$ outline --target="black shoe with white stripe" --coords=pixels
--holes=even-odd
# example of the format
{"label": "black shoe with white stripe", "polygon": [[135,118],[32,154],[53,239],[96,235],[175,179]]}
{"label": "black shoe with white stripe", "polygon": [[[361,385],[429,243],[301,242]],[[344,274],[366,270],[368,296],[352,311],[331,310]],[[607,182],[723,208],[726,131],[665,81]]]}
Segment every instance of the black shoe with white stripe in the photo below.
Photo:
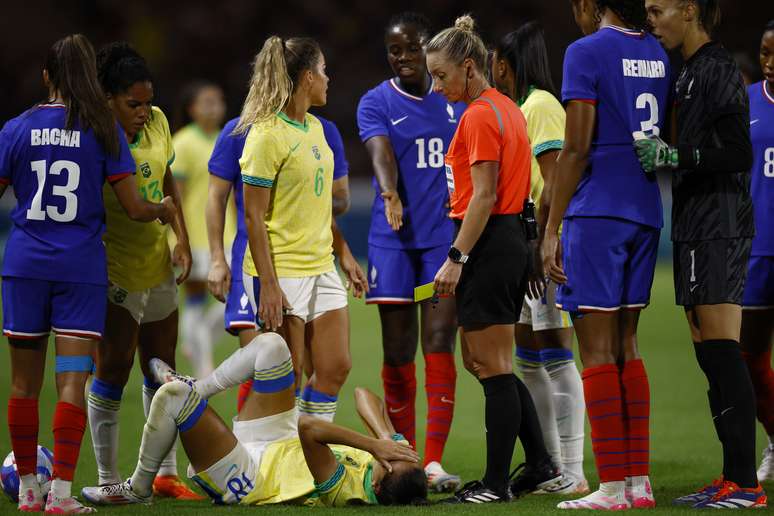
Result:
{"label": "black shoe with white stripe", "polygon": [[546,493],[553,493],[560,492],[572,486],[574,480],[564,475],[554,463],[549,459],[546,460],[536,465],[524,464],[519,465],[511,474],[510,492],[515,497],[519,497],[540,490]]}
{"label": "black shoe with white stripe", "polygon": [[498,493],[486,487],[481,481],[476,480],[467,483],[451,497],[443,500],[442,503],[456,504],[471,503],[479,504],[507,502],[511,500],[510,493]]}

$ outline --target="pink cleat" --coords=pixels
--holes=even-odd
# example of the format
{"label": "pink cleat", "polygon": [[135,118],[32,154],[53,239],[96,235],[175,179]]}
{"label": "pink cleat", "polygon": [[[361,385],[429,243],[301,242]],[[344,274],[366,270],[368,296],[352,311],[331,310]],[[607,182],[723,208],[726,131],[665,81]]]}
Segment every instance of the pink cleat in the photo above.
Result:
{"label": "pink cleat", "polygon": [[56,497],[53,493],[49,493],[45,508],[45,514],[56,515],[83,514],[89,514],[98,512],[92,507],[84,506],[75,497],[62,498]]}
{"label": "pink cleat", "polygon": [[626,499],[632,508],[641,509],[656,508],[656,502],[654,497],[649,479],[646,477],[639,477],[629,486],[630,481],[627,478]]}
{"label": "pink cleat", "polygon": [[18,510],[22,512],[40,512],[44,510],[45,500],[40,491],[40,489],[28,488],[22,492],[20,491],[19,495]]}
{"label": "pink cleat", "polygon": [[607,495],[598,490],[580,499],[560,502],[556,508],[563,509],[580,510],[580,509],[603,510],[609,510],[613,511],[620,510],[628,510],[631,506],[622,492],[619,496],[613,496]]}

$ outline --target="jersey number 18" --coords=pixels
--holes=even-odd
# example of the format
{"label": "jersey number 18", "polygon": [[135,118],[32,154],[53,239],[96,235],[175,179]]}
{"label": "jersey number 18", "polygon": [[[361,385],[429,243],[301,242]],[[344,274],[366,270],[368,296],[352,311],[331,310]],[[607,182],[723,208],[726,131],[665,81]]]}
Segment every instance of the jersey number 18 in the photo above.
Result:
{"label": "jersey number 18", "polygon": [[[31,203],[30,207],[27,211],[27,219],[42,221],[48,217],[57,222],[70,222],[74,220],[77,214],[78,204],[78,198],[73,192],[78,188],[80,177],[80,168],[77,163],[67,160],[58,160],[52,163],[47,173],[45,160],[31,161],[31,168],[37,174],[38,186]],[[45,206],[45,211],[42,205],[43,190],[45,186],[47,175],[59,175],[66,170],[68,174],[66,185],[53,185],[52,190],[52,195],[64,198],[65,206],[63,211],[59,211],[59,207],[50,205]]]}
{"label": "jersey number 18", "polygon": [[442,167],[444,163],[443,146],[443,140],[440,138],[431,138],[426,141],[424,138],[419,138],[415,140],[417,147],[418,156],[416,168],[419,169],[424,169],[429,167],[438,168]]}

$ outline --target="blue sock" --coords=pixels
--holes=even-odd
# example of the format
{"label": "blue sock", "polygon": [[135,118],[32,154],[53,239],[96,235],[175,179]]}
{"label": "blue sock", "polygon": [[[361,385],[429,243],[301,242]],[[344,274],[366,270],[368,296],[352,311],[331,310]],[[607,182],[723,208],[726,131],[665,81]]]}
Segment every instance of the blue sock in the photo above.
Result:
{"label": "blue sock", "polygon": [[332,421],[335,415],[337,404],[337,396],[332,396],[315,390],[308,384],[304,390],[299,403],[299,408],[300,412],[313,416]]}

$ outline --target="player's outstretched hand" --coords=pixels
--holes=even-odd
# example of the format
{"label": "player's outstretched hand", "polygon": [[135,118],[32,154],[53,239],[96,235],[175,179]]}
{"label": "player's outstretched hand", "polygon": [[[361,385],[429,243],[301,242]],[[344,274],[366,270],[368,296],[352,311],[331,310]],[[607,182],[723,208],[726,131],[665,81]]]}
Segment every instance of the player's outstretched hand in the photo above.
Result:
{"label": "player's outstretched hand", "polygon": [[387,471],[392,472],[392,467],[389,462],[399,460],[417,463],[419,462],[419,455],[415,450],[405,443],[384,439],[373,439],[373,443],[369,452],[384,466]]}
{"label": "player's outstretched hand", "polygon": [[227,263],[220,260],[212,263],[208,275],[208,288],[211,294],[220,302],[225,302],[225,299],[229,292],[231,280],[231,272]]}
{"label": "player's outstretched hand", "polygon": [[449,296],[454,294],[461,275],[463,265],[454,262],[447,258],[441,268],[437,273],[434,279],[434,290],[437,295],[442,296]]}
{"label": "player's outstretched hand", "polygon": [[563,284],[567,282],[567,278],[563,269],[562,260],[560,240],[558,235],[546,233],[541,248],[541,252],[544,271],[550,280],[558,284]]}
{"label": "player's outstretched hand", "polygon": [[339,263],[346,276],[346,286],[347,290],[351,289],[354,297],[358,298],[362,298],[364,294],[369,292],[369,286],[364,272],[351,253],[347,253],[339,258]]}
{"label": "player's outstretched hand", "polygon": [[192,255],[190,245],[186,242],[182,242],[178,241],[173,250],[172,255],[172,265],[180,268],[180,273],[176,279],[176,283],[179,285],[186,281],[190,274],[192,263]]}
{"label": "player's outstretched hand", "polygon": [[381,196],[384,201],[385,211],[385,215],[388,223],[394,231],[399,231],[403,224],[403,208],[402,203],[398,194],[396,191],[388,191],[382,193]]}
{"label": "player's outstretched hand", "polygon": [[679,161],[677,149],[671,147],[657,135],[650,135],[645,138],[635,139],[633,144],[635,151],[643,169],[647,173],[652,173],[663,168],[676,169]]}
{"label": "player's outstretched hand", "polygon": [[161,204],[163,208],[163,215],[159,217],[159,221],[163,224],[169,224],[176,217],[177,213],[177,208],[171,196],[167,196],[162,199]]}

